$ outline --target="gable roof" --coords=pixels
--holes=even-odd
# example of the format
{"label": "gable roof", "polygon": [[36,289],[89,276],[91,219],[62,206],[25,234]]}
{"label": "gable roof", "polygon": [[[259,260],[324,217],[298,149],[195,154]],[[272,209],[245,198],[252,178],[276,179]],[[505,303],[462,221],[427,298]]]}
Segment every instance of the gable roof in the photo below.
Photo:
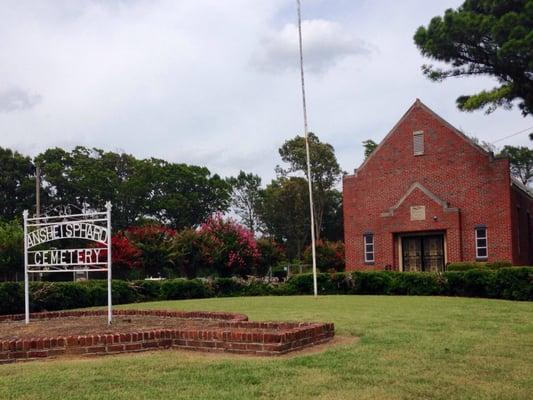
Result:
{"label": "gable roof", "polygon": [[418,182],[414,182],[405,193],[398,201],[394,206],[390,207],[388,211],[381,214],[382,217],[390,216],[394,216],[394,211],[398,209],[414,190],[417,189],[421,191],[432,200],[438,204],[438,205],[442,206],[444,210],[451,211],[457,211],[458,209],[449,207],[449,203],[445,201],[436,195],[420,183]]}
{"label": "gable roof", "polygon": [[489,153],[461,131],[452,125],[423,103],[417,98],[413,104],[409,108],[400,119],[381,141],[374,151],[368,156],[356,171],[355,176],[367,164],[396,130],[401,123],[405,121],[411,112],[416,108],[421,108],[435,118],[445,126],[471,146],[484,155],[489,157],[491,153]]}

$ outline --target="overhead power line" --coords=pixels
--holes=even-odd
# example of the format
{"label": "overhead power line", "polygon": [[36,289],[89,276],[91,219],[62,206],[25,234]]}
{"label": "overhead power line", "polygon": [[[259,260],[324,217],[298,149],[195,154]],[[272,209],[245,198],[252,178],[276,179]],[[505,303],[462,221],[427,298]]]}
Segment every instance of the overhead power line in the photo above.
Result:
{"label": "overhead power line", "polygon": [[496,140],[491,143],[493,144],[518,135],[526,132],[529,131],[532,133],[533,133],[533,126],[524,129],[506,136]]}

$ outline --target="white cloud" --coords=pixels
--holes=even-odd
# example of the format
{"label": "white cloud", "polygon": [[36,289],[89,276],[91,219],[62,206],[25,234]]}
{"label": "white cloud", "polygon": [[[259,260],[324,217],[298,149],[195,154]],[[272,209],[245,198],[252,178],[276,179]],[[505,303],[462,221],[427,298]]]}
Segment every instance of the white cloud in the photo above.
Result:
{"label": "white cloud", "polygon": [[[21,2],[14,0],[0,2],[0,55],[0,88],[20,91],[3,99],[4,109],[20,108],[15,112],[0,112],[0,145],[34,155],[51,146],[71,147],[78,144],[113,150],[120,149],[140,157],[155,157],[207,166],[214,172],[224,175],[234,174],[243,169],[262,175],[265,181],[274,176],[274,166],[280,162],[277,150],[284,140],[302,132],[302,122],[297,53],[294,0],[166,0],[108,1],[78,0]],[[464,79],[435,84],[422,77],[419,66],[425,62],[411,40],[415,29],[450,7],[456,7],[462,0],[356,2],[343,0],[307,0],[302,3],[304,22],[304,53],[307,69],[307,85],[310,128],[324,140],[334,144],[343,169],[352,170],[363,159],[362,141],[368,138],[381,139],[417,97],[455,125],[483,140],[493,140],[532,125],[532,118],[523,119],[518,111],[499,111],[488,117],[481,113],[464,114],[456,110],[455,97],[493,85],[488,79]],[[530,144],[525,135],[511,138],[506,144]]]}
{"label": "white cloud", "polygon": [[8,89],[0,90],[0,113],[5,112],[5,113],[9,112],[26,110],[32,108],[38,104],[42,101],[42,96],[35,94],[31,94],[24,90],[17,87],[13,87]]}
{"label": "white cloud", "polygon": [[[304,57],[306,69],[311,72],[321,73],[335,65],[338,61],[350,56],[367,55],[370,51],[370,46],[362,40],[355,37],[344,29],[341,25],[333,21],[322,19],[302,20],[302,35],[305,39],[304,46]],[[277,72],[298,68],[299,63],[298,48],[298,29],[296,25],[288,23],[280,31],[271,32],[261,40],[260,48],[253,57],[252,63],[260,69],[272,72]]]}

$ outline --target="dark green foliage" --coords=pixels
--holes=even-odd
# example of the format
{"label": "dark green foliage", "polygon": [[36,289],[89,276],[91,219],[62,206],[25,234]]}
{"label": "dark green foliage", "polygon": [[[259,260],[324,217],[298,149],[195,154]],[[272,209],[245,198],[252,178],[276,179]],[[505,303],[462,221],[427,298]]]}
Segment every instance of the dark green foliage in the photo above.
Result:
{"label": "dark green foliage", "polygon": [[[345,256],[344,243],[340,242],[318,241],[316,244],[316,266],[320,272],[342,272],[345,268]],[[304,252],[304,257],[305,263],[312,265],[312,249],[310,245]]]}
{"label": "dark green foliage", "polygon": [[523,267],[521,268],[503,268],[496,271],[495,278],[492,284],[492,293],[494,297],[512,300],[533,300],[533,268],[529,267]]}
{"label": "dark green foliage", "polygon": [[[463,271],[447,272],[443,274],[376,271],[345,273],[320,273],[317,277],[319,294],[427,295],[438,295],[492,298],[514,300],[533,301],[533,267],[513,267],[494,270],[486,268]],[[213,281],[176,279],[156,281],[113,281],[113,304],[121,304],[145,301],[240,296],[293,295],[311,295],[313,291],[313,279],[312,274],[293,275],[286,283],[272,284],[257,280],[244,280],[236,278],[218,278]],[[107,282],[94,280],[82,282],[31,282],[30,287],[31,312],[101,306],[107,305]],[[23,313],[24,305],[23,283],[0,283],[0,314]]]}
{"label": "dark green foliage", "polygon": [[487,270],[475,269],[472,269],[461,272],[446,272],[444,275],[447,281],[446,290],[446,294],[454,296],[475,297],[495,297],[495,293],[493,293],[492,288],[494,276],[494,272]]}
{"label": "dark green foliage", "polygon": [[277,243],[272,239],[268,238],[262,238],[257,240],[257,245],[260,255],[258,259],[257,264],[255,270],[255,275],[260,277],[264,277],[268,274],[270,267],[273,267],[277,265],[281,262],[286,260],[286,255],[282,246]]}
{"label": "dark green foliage", "polygon": [[493,269],[508,268],[512,267],[512,263],[508,261],[495,261],[491,262],[463,262],[449,263],[446,270],[452,272],[457,271],[465,271],[475,269]]}
{"label": "dark green foliage", "polygon": [[365,150],[364,151],[365,159],[369,157],[378,146],[378,144],[374,141],[370,139],[368,139],[362,142]]}
{"label": "dark green foliage", "polygon": [[0,283],[0,314],[11,314],[22,313],[24,310],[24,289],[23,284],[19,283],[11,282],[7,282],[3,283]]}
{"label": "dark green foliage", "polygon": [[520,180],[521,183],[527,186],[533,181],[533,149],[523,146],[513,146],[505,145],[499,156],[507,156],[509,160],[511,172],[514,177]]}
{"label": "dark green foliage", "polygon": [[352,274],[354,282],[354,293],[361,294],[389,294],[393,283],[393,273],[381,271],[377,271],[361,272],[357,271]]}
{"label": "dark green foliage", "polygon": [[244,225],[253,233],[257,232],[261,224],[259,216],[259,212],[262,200],[261,177],[251,173],[248,174],[241,170],[238,176],[229,178],[227,181],[231,186],[232,190],[232,196],[231,201],[232,207],[235,212],[240,218]]}
{"label": "dark green foliage", "polygon": [[512,263],[509,261],[495,261],[493,262],[489,262],[486,264],[487,268],[492,269],[508,268],[512,267]]}
{"label": "dark green foliage", "polygon": [[[296,294],[313,294],[313,278],[312,274],[301,274],[299,275],[294,275],[288,280],[286,284],[288,288],[289,292],[292,292]],[[317,288],[319,294],[336,294],[336,288],[335,284],[331,281],[331,275],[326,273],[317,273]]]}
{"label": "dark green foliage", "polygon": [[499,107],[510,108],[514,100],[518,100],[518,104],[524,116],[533,113],[533,0],[467,0],[457,10],[447,9],[443,17],[434,17],[427,27],[419,27],[414,37],[414,41],[423,55],[437,61],[447,63],[451,69],[445,70],[426,65],[422,66],[424,74],[434,81],[441,81],[449,77],[476,75],[493,76],[501,84],[488,91],[484,90],[476,94],[460,96],[456,101],[460,110],[471,111],[486,108],[488,113]]}
{"label": "dark green foliage", "polygon": [[14,220],[10,222],[2,222],[0,219],[0,279],[5,280],[15,280],[23,277],[24,269],[23,270],[24,261],[23,244],[24,242],[22,225],[18,221]]}
{"label": "dark green foliage", "polygon": [[[333,146],[328,143],[321,142],[316,134],[309,133],[308,138],[311,168],[311,178],[313,190],[315,221],[316,239],[320,240],[323,229],[324,217],[327,208],[331,192],[341,177],[342,171],[337,161]],[[303,173],[307,176],[306,137],[297,136],[292,139],[286,141],[278,151],[283,161],[289,165],[287,170],[277,166],[277,172],[284,176],[287,176],[292,173]]]}
{"label": "dark green foliage", "polygon": [[0,219],[9,220],[22,217],[22,213],[25,208],[34,212],[35,196],[35,167],[30,158],[22,155],[18,152],[6,149],[0,147]]}
{"label": "dark green foliage", "polygon": [[[108,200],[113,203],[112,215],[114,229],[121,229],[138,224],[144,218],[177,228],[195,226],[204,221],[212,212],[228,210],[230,195],[230,186],[216,174],[212,175],[207,168],[183,164],[170,163],[163,160],[153,159],[138,160],[134,156],[78,146],[70,152],[57,148],[47,150],[34,159],[41,165],[43,182],[43,206],[51,206],[73,204],[81,208],[85,204],[91,208],[102,209]],[[28,193],[27,199],[32,199]]]}
{"label": "dark green foliage", "polygon": [[219,297],[223,297],[236,296],[241,294],[243,290],[243,285],[242,281],[232,278],[218,278],[213,281],[212,286],[215,296]]}
{"label": "dark green foliage", "polygon": [[458,262],[454,263],[451,263],[447,265],[447,271],[453,272],[456,271],[465,271],[473,269],[481,269],[486,268],[486,263],[474,262]]}
{"label": "dark green foliage", "polygon": [[443,276],[439,274],[420,273],[415,272],[411,273],[396,273],[393,275],[393,279],[391,283],[390,294],[409,295],[439,295],[443,293],[444,289],[445,280]]}
{"label": "dark green foliage", "polygon": [[171,280],[165,280],[161,282],[161,299],[166,300],[187,299],[213,297],[213,293],[208,285],[198,279],[189,280],[183,279],[175,279]]}

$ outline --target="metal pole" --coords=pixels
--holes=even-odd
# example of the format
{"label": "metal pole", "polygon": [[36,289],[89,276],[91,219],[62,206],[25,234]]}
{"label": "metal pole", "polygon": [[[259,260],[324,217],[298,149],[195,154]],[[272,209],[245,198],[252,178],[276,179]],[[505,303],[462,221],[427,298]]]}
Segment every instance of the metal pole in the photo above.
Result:
{"label": "metal pole", "polygon": [[40,168],[39,164],[36,164],[36,186],[35,190],[36,198],[36,217],[39,218],[40,216]]}
{"label": "metal pole", "polygon": [[111,220],[111,210],[112,206],[110,201],[106,202],[107,216],[107,262],[108,284],[108,324],[110,325],[112,322],[112,243]]}
{"label": "metal pole", "polygon": [[313,283],[314,295],[316,298],[318,294],[317,287],[316,253],[315,236],[314,207],[313,202],[312,185],[311,176],[310,155],[308,135],[308,129],[307,114],[306,101],[305,84],[303,62],[303,48],[302,41],[301,18],[301,7],[300,0],[297,0],[298,22],[299,46],[300,69],[302,96],[305,140],[306,150],[307,172],[309,195],[311,226],[312,255],[313,277]]}
{"label": "metal pole", "polygon": [[27,226],[28,210],[23,210],[24,236],[24,287],[25,293],[24,297],[25,301],[25,323],[28,324],[29,322],[29,287],[28,266],[27,268],[28,263],[28,259]]}

